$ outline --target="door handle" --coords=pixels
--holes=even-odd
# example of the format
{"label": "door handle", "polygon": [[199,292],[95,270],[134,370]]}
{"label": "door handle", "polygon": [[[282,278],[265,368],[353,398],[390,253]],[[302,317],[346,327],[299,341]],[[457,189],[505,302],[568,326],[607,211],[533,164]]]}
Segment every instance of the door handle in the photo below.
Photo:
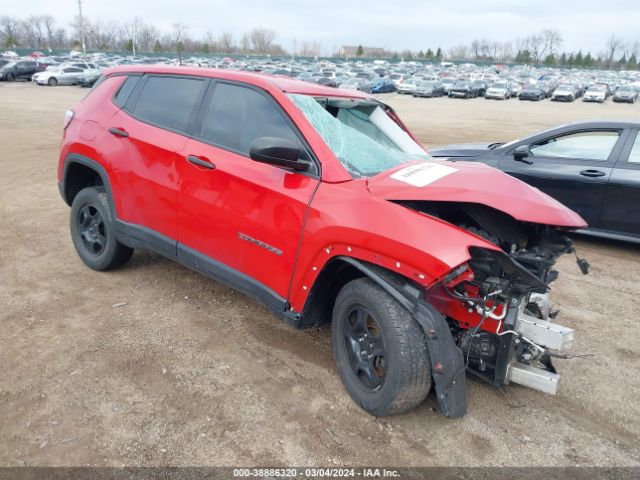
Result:
{"label": "door handle", "polygon": [[200,157],[193,155],[189,155],[186,157],[189,162],[195,165],[206,169],[210,169],[211,170],[216,168],[215,164],[214,164],[209,160],[205,158]]}
{"label": "door handle", "polygon": [[579,172],[581,176],[588,177],[600,177],[605,176],[605,172],[604,172],[597,170],[591,169],[587,169],[589,170],[584,170]]}
{"label": "door handle", "polygon": [[114,135],[122,137],[128,137],[129,135],[125,130],[118,128],[114,127],[110,127],[112,128],[109,128],[109,132]]}

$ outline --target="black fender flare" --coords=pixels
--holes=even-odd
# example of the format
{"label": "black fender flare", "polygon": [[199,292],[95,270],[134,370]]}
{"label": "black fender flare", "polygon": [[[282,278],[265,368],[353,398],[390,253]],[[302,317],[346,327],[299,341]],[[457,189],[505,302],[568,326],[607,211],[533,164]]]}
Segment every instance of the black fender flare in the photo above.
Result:
{"label": "black fender flare", "polygon": [[71,165],[78,164],[85,166],[95,171],[100,177],[108,197],[113,220],[117,219],[110,181],[107,171],[101,164],[87,156],[75,153],[70,153],[65,157],[63,166],[62,177],[58,184],[60,194],[67,205],[71,206],[71,203],[66,194],[66,184],[68,172]]}
{"label": "black fender flare", "polygon": [[446,319],[432,305],[425,301],[422,290],[404,278],[379,266],[361,261],[350,257],[343,256],[339,259],[350,264],[376,283],[408,310],[423,329],[429,350],[432,371],[438,403],[443,414],[450,418],[460,418],[466,414],[466,366],[463,351],[457,346]]}

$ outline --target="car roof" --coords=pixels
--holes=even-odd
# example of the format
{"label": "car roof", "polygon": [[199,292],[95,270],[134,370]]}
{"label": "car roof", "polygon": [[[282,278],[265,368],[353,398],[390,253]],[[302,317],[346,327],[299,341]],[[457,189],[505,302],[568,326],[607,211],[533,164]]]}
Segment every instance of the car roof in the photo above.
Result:
{"label": "car roof", "polygon": [[640,121],[634,120],[625,121],[621,120],[591,120],[587,121],[583,121],[575,122],[565,125],[565,127],[595,128],[636,128],[640,127]]}
{"label": "car roof", "polygon": [[252,72],[218,69],[196,67],[153,65],[132,65],[130,66],[121,66],[105,69],[104,74],[109,75],[120,73],[136,73],[182,75],[188,75],[229,80],[242,81],[266,88],[270,85],[275,87],[286,93],[328,97],[341,97],[370,99],[372,97],[364,92],[334,88],[294,79],[289,77]]}

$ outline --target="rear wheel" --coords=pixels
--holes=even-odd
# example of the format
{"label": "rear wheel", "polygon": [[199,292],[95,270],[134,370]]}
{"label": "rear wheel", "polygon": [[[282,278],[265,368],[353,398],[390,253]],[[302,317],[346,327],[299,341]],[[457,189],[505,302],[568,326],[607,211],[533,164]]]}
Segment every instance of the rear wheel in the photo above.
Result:
{"label": "rear wheel", "polygon": [[57,79],[55,77],[51,77],[48,81],[48,85],[54,87],[52,86],[56,86],[58,83]]}
{"label": "rear wheel", "polygon": [[9,73],[6,77],[6,80],[9,82],[11,82],[15,80],[15,76],[13,74]]}
{"label": "rear wheel", "polygon": [[111,209],[103,187],[89,187],[80,191],[73,200],[70,218],[70,227],[72,239],[78,254],[85,264],[95,270],[102,271],[118,268],[128,261],[133,253],[132,249],[120,243],[116,238],[115,225],[111,213]]}
{"label": "rear wheel", "polygon": [[346,389],[354,401],[370,414],[382,416],[405,412],[421,404],[431,388],[431,370],[428,350],[423,330],[407,310],[369,278],[359,278],[345,285],[337,297],[333,312],[332,329],[333,352],[338,372]]}

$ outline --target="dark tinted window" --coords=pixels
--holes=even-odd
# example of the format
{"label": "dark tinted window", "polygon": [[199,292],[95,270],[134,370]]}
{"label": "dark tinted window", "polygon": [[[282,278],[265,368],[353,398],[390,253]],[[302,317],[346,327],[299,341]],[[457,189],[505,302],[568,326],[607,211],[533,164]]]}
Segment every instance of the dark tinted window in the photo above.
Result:
{"label": "dark tinted window", "polygon": [[140,77],[138,76],[132,76],[127,78],[121,86],[113,99],[114,103],[120,107],[123,107],[136,85]]}
{"label": "dark tinted window", "polygon": [[252,142],[258,137],[278,137],[286,139],[296,144],[300,144],[297,136],[285,118],[273,99],[252,89],[234,85],[219,83],[215,88],[201,131],[201,137],[217,145],[248,155]]}
{"label": "dark tinted window", "polygon": [[182,132],[186,131],[188,121],[205,82],[201,79],[168,77],[150,77],[146,83],[135,105],[133,112],[140,119],[169,129]]}

